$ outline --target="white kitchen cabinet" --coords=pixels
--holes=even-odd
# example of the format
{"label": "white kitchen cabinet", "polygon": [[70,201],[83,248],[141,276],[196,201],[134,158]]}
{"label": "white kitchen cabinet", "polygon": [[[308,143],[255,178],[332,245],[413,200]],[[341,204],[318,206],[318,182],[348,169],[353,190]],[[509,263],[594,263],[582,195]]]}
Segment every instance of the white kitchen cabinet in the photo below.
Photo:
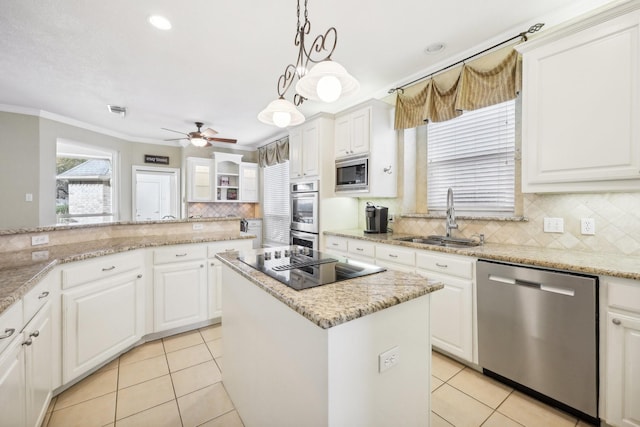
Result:
{"label": "white kitchen cabinet", "polygon": [[407,272],[414,272],[415,268],[415,250],[407,248],[403,248],[395,245],[377,244],[375,246],[375,264],[389,269]]}
{"label": "white kitchen cabinet", "polygon": [[23,335],[25,339],[23,343],[25,354],[26,410],[26,426],[39,426],[42,422],[52,396],[52,380],[53,368],[52,364],[53,336],[51,303],[47,302],[27,325],[24,330]]}
{"label": "white kitchen cabinet", "polygon": [[67,383],[93,368],[110,359],[138,341],[144,335],[144,297],[143,260],[138,254],[119,254],[101,257],[95,260],[79,262],[62,269],[62,300],[63,322],[62,329],[63,383]]}
{"label": "white kitchen cabinet", "polygon": [[196,323],[207,319],[207,290],[206,247],[201,245],[180,245],[154,251],[153,283],[154,291],[154,331],[157,332]]}
{"label": "white kitchen cabinet", "polygon": [[373,264],[375,264],[375,244],[367,241],[355,239],[350,239],[347,243],[347,250],[348,252],[347,257]]}
{"label": "white kitchen cabinet", "polygon": [[214,201],[214,181],[215,177],[214,172],[215,168],[215,164],[212,159],[191,157],[187,159],[187,202],[210,202]]}
{"label": "white kitchen cabinet", "polygon": [[522,192],[571,192],[636,190],[640,184],[640,120],[640,42],[640,2],[628,2],[622,5],[555,31],[544,32],[538,37],[517,47],[523,55],[522,126]]}
{"label": "white kitchen cabinet", "polygon": [[236,154],[222,153],[214,152],[215,174],[215,201],[220,202],[238,202],[240,194],[240,171],[242,155]]}
{"label": "white kitchen cabinet", "polygon": [[606,279],[608,290],[608,305],[606,317],[606,365],[605,384],[606,420],[608,424],[619,427],[640,427],[640,282],[613,278]]}
{"label": "white kitchen cabinet", "polygon": [[[307,121],[303,124],[290,130],[289,139],[290,159],[289,157],[290,179],[297,179],[301,178],[308,179],[324,179],[328,181],[335,180],[335,177],[329,174],[325,176],[324,172],[331,170],[323,166],[324,161],[332,160],[334,124],[332,119],[321,116]],[[326,150],[330,150],[328,157]]]}
{"label": "white kitchen cabinet", "polygon": [[24,353],[22,342],[22,334],[16,332],[7,343],[5,350],[0,353],[0,425],[5,426],[25,426],[26,407]]}
{"label": "white kitchen cabinet", "polygon": [[258,164],[254,163],[242,162],[240,165],[240,201],[246,203],[259,203],[259,173]]}
{"label": "white kitchen cabinet", "polygon": [[336,117],[335,122],[335,157],[338,158],[351,155],[369,152],[370,146],[370,133],[371,107],[364,107],[350,113]]}
{"label": "white kitchen cabinet", "polygon": [[416,272],[434,280],[442,282],[444,288],[432,295],[431,323],[432,341],[433,346],[469,362],[476,363],[474,352],[474,260],[466,257],[425,251],[416,251]]}
{"label": "white kitchen cabinet", "polygon": [[324,249],[327,253],[334,254],[340,256],[347,256],[348,246],[348,239],[336,236],[329,235],[325,237],[325,245]]}
{"label": "white kitchen cabinet", "polygon": [[230,241],[213,243],[208,245],[207,250],[208,261],[207,274],[207,296],[208,306],[207,310],[209,319],[221,318],[222,314],[222,294],[221,296],[222,282],[221,274],[222,268],[222,262],[214,257],[217,253],[228,252],[239,252],[253,249],[252,240],[232,240]]}

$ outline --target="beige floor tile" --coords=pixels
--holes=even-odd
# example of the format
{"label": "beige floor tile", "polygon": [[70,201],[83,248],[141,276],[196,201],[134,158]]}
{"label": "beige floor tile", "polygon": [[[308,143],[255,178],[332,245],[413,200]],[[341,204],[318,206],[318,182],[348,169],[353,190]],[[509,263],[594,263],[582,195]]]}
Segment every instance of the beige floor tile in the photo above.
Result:
{"label": "beige floor tile", "polygon": [[102,367],[95,372],[103,372],[109,370],[118,368],[119,364],[119,358],[116,358]]}
{"label": "beige floor tile", "polygon": [[233,405],[221,383],[220,382],[213,385],[178,398],[178,403],[184,427],[189,427],[196,426],[213,419],[234,409]]}
{"label": "beige floor tile", "polygon": [[452,386],[478,400],[494,409],[496,409],[509,395],[513,389],[486,376],[470,368],[465,368],[448,381],[447,383]]}
{"label": "beige floor tile", "polygon": [[212,341],[218,339],[222,337],[222,327],[221,323],[216,325],[208,326],[208,327],[200,329],[200,332],[205,342]]}
{"label": "beige floor tile", "polygon": [[495,411],[481,427],[522,427],[522,425],[500,413]]}
{"label": "beige floor tile", "polygon": [[237,412],[234,410],[203,424],[199,427],[242,427],[244,426]]}
{"label": "beige floor tile", "polygon": [[439,353],[432,351],[432,374],[443,381],[447,381],[456,374],[463,369],[465,366]]}
{"label": "beige floor tile", "polygon": [[169,372],[166,356],[163,353],[163,355],[147,359],[132,363],[126,364],[120,367],[119,374],[118,388],[121,389],[168,374]]}
{"label": "beige floor tile", "polygon": [[175,372],[171,374],[176,395],[179,397],[221,381],[221,374],[215,362],[212,360],[201,364],[197,365]]}
{"label": "beige floor tile", "polygon": [[169,353],[167,353],[167,358],[169,365],[170,371],[173,372],[208,361],[213,359],[206,345],[204,343],[195,346],[186,348]]}
{"label": "beige floor tile", "polygon": [[444,384],[432,393],[432,411],[450,423],[457,427],[472,426],[480,426],[491,414],[493,410],[487,406],[447,384]]}
{"label": "beige floor tile", "polygon": [[551,426],[555,427],[572,426],[576,425],[577,419],[563,412],[542,403],[521,393],[516,391],[511,394],[498,408],[499,412],[516,421],[526,426]]}
{"label": "beige floor tile", "polygon": [[205,343],[199,331],[197,330],[187,332],[171,336],[163,339],[164,347],[167,353],[175,351],[200,344]]}
{"label": "beige floor tile", "polygon": [[141,345],[135,348],[124,354],[120,358],[120,364],[121,366],[125,364],[132,363],[150,358],[159,356],[164,354],[164,349],[163,345],[162,340],[156,340]]}
{"label": "beige floor tile", "polygon": [[116,421],[116,427],[138,427],[142,426],[165,427],[182,427],[182,424],[176,400],[172,400],[163,404],[162,404],[120,420]]}
{"label": "beige floor tile", "polygon": [[431,418],[430,427],[453,427],[452,425],[442,418],[433,412],[431,412]]}
{"label": "beige floor tile", "polygon": [[215,339],[215,340],[207,342],[206,343],[211,353],[214,358],[221,357],[223,356],[222,351],[222,339]]}
{"label": "beige floor tile", "polygon": [[217,357],[214,359],[219,368],[222,373],[223,369],[223,357]]}
{"label": "beige floor tile", "polygon": [[431,392],[435,391],[435,390],[443,384],[445,383],[432,375],[431,378]]}
{"label": "beige floor tile", "polygon": [[175,399],[172,382],[170,376],[165,376],[150,380],[118,391],[116,421],[161,404],[169,401]]}
{"label": "beige floor tile", "polygon": [[54,411],[47,427],[101,427],[106,425],[114,420],[116,404],[116,393],[114,392],[78,404]]}
{"label": "beige floor tile", "polygon": [[118,370],[114,369],[102,372],[96,372],[73,386],[62,393],[57,397],[54,410],[58,410],[82,402],[117,391],[117,384]]}

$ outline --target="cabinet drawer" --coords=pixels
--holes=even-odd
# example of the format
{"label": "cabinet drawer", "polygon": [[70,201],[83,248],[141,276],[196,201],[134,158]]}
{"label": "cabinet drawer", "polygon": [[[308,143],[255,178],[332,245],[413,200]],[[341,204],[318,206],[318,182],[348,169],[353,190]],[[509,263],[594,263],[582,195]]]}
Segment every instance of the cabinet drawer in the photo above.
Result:
{"label": "cabinet drawer", "polygon": [[223,252],[240,251],[249,250],[253,248],[253,244],[251,239],[246,239],[242,240],[233,240],[209,244],[207,248],[207,252],[208,258],[213,258],[218,253]]}
{"label": "cabinet drawer", "polygon": [[347,241],[346,239],[334,236],[327,236],[325,245],[327,250],[347,252]]}
{"label": "cabinet drawer", "polygon": [[376,245],[376,261],[381,260],[409,266],[415,266],[415,251],[407,249],[393,246],[389,245]]}
{"label": "cabinet drawer", "polygon": [[19,301],[11,306],[0,315],[0,353],[4,350],[13,339],[20,334],[23,324],[23,307]]}
{"label": "cabinet drawer", "polygon": [[206,247],[201,245],[183,245],[179,246],[173,246],[161,249],[154,250],[154,264],[162,264],[205,259],[207,256]]}
{"label": "cabinet drawer", "polygon": [[436,254],[432,252],[421,252],[416,253],[416,265],[418,268],[467,279],[473,279],[474,273],[474,261],[463,257],[451,256]]}
{"label": "cabinet drawer", "polygon": [[97,258],[94,260],[80,261],[62,269],[62,289],[68,289],[86,283],[114,276],[135,269],[143,267],[144,263],[139,253],[135,253],[111,255]]}
{"label": "cabinet drawer", "polygon": [[620,279],[608,279],[608,301],[609,307],[613,307],[626,310],[634,311],[640,313],[640,282],[636,281]]}
{"label": "cabinet drawer", "polygon": [[27,293],[23,299],[23,317],[25,325],[29,321],[47,301],[52,300],[52,280],[48,277],[46,277]]}
{"label": "cabinet drawer", "polygon": [[375,256],[375,245],[369,242],[358,240],[349,240],[347,245],[348,249],[348,252],[357,255],[364,256],[372,258]]}

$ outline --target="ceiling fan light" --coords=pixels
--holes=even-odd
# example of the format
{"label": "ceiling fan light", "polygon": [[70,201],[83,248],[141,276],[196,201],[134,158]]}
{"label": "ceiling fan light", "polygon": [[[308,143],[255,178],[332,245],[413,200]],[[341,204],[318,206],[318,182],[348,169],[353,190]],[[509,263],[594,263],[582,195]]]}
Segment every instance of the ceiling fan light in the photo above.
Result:
{"label": "ceiling fan light", "polygon": [[148,18],[148,19],[151,24],[152,25],[156,28],[162,30],[168,30],[172,28],[172,24],[171,23],[166,17],[159,15],[153,15]]}
{"label": "ceiling fan light", "polygon": [[263,110],[258,114],[258,118],[261,122],[272,125],[275,125],[279,127],[295,126],[304,122],[306,117],[296,108],[294,104],[284,98],[280,98],[273,101]]}
{"label": "ceiling fan light", "polygon": [[202,138],[192,137],[194,138],[190,138],[190,141],[194,146],[199,147],[203,147],[207,145],[207,140],[203,138]]}
{"label": "ceiling fan light", "polygon": [[[325,99],[331,99],[335,96],[336,86],[334,78],[339,82],[341,88],[341,92],[335,100],[342,96],[347,96],[356,92],[360,86],[358,81],[351,75],[346,70],[343,66],[336,62],[331,60],[325,60],[317,64],[303,77],[296,83],[296,92],[305,98],[318,101],[333,102]],[[324,91],[329,89],[328,93]]]}

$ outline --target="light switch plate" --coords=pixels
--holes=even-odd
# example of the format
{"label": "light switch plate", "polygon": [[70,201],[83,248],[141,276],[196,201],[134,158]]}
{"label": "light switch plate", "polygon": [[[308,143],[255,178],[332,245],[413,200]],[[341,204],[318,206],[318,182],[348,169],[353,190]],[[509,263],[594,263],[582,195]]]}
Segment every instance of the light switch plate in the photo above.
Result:
{"label": "light switch plate", "polygon": [[46,234],[42,235],[32,236],[31,240],[32,242],[32,246],[48,244],[49,242],[49,235]]}
{"label": "light switch plate", "polygon": [[544,219],[543,228],[544,232],[551,233],[564,233],[564,222],[563,218],[553,218],[545,217]]}

